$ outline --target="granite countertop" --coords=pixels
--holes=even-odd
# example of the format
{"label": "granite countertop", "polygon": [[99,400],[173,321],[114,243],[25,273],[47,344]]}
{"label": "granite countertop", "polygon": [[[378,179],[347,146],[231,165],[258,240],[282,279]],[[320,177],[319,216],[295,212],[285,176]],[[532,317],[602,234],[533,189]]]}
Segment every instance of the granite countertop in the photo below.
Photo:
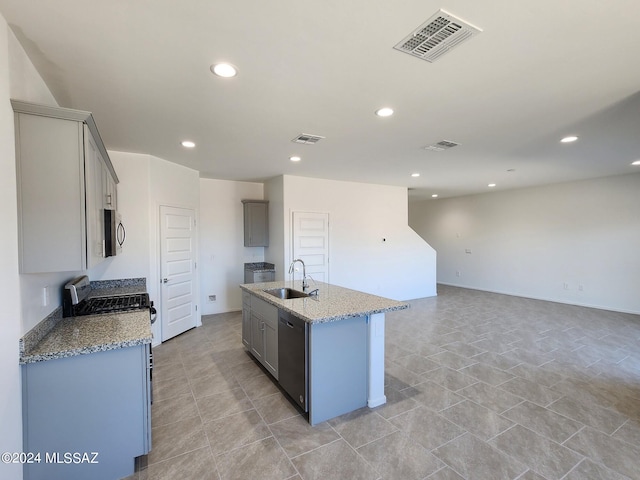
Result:
{"label": "granite countertop", "polygon": [[87,298],[103,297],[110,296],[129,295],[146,293],[146,286],[120,286],[118,287],[105,287],[97,289],[93,289],[90,293]]}
{"label": "granite countertop", "polygon": [[[151,343],[153,338],[150,324],[149,309],[144,309],[126,312],[70,317],[62,317],[62,307],[58,307],[20,339],[19,352],[19,363],[24,364],[93,353]],[[91,291],[89,298],[96,297],[146,293],[146,278],[129,278],[124,279],[91,281]]]}
{"label": "granite countertop", "polygon": [[271,263],[263,262],[254,262],[252,263],[245,263],[244,266],[245,270],[249,270],[257,273],[262,272],[275,271],[275,265]]}
{"label": "granite countertop", "polygon": [[93,353],[151,343],[152,335],[148,309],[144,309],[114,314],[104,314],[62,318],[40,342],[21,353],[20,364],[30,363]]}
{"label": "granite countertop", "polygon": [[397,301],[338,286],[320,282],[311,282],[310,290],[318,289],[318,295],[303,298],[289,299],[280,299],[264,292],[264,290],[279,288],[291,288],[302,291],[301,281],[278,281],[272,282],[245,284],[240,285],[241,289],[258,297],[267,302],[293,314],[309,323],[319,323],[330,322],[348,318],[405,309],[410,306],[406,303]]}
{"label": "granite countertop", "polygon": [[109,280],[91,281],[91,293],[87,296],[90,298],[108,296],[127,295],[143,293],[147,293],[146,286],[146,278],[132,278],[130,279]]}

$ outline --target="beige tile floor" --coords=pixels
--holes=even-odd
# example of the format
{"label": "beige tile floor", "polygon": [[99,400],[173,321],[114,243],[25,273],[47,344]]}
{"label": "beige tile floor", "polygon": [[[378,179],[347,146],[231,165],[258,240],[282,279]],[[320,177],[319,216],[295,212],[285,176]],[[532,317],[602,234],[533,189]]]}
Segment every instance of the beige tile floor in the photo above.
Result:
{"label": "beige tile floor", "polygon": [[193,479],[233,480],[335,479],[339,480],[548,479],[640,479],[640,317],[630,315],[449,287],[439,286],[438,297],[412,301],[408,310],[386,314],[386,405],[372,410],[365,408],[311,428],[241,345],[241,313],[206,316],[201,326],[154,348],[153,451],[139,460],[135,480]]}

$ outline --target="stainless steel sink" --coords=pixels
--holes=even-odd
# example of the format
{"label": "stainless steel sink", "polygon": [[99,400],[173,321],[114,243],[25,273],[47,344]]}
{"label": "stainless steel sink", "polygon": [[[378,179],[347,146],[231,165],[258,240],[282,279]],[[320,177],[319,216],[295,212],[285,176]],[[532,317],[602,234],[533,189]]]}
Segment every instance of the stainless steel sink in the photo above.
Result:
{"label": "stainless steel sink", "polygon": [[307,293],[290,288],[279,288],[275,289],[264,290],[264,292],[273,296],[277,298],[284,299],[304,298],[310,296]]}

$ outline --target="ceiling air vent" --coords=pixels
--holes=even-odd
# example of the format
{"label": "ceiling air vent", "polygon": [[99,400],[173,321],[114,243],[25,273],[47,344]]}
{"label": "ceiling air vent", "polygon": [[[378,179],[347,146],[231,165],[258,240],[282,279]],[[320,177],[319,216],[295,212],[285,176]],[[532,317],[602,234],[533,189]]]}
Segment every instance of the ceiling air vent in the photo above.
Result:
{"label": "ceiling air vent", "polygon": [[314,144],[325,137],[303,133],[292,139],[292,142],[296,143],[305,144]]}
{"label": "ceiling air vent", "polygon": [[440,10],[400,42],[394,48],[398,50],[430,62],[433,62],[441,56],[471,37],[482,32],[482,30],[454,16],[443,10]]}
{"label": "ceiling air vent", "polygon": [[425,150],[434,151],[443,151],[457,146],[460,144],[450,141],[447,140],[443,140],[431,145],[429,145],[424,147]]}

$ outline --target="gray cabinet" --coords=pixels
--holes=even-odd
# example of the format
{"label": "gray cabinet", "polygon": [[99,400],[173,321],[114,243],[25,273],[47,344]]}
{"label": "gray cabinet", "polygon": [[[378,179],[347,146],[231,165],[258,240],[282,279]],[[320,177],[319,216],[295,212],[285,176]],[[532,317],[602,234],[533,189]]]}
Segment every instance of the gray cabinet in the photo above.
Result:
{"label": "gray cabinet", "polygon": [[264,365],[264,321],[261,316],[255,313],[252,309],[249,314],[250,316],[251,333],[250,350],[253,356]]}
{"label": "gray cabinet", "polygon": [[264,339],[265,348],[264,349],[264,365],[272,374],[277,380],[279,376],[278,365],[278,318],[277,316],[278,312],[276,308],[275,312],[275,316],[270,316],[268,320],[265,320]]}
{"label": "gray cabinet", "polygon": [[[245,335],[249,338],[249,343],[248,347],[253,356],[278,380],[278,308],[254,296],[250,295],[250,306],[243,302],[243,341],[246,346]],[[249,332],[245,332],[245,321],[248,326]]]}
{"label": "gray cabinet", "polygon": [[[23,405],[23,452],[41,452],[41,463],[25,464],[24,475],[25,480],[113,479],[127,477],[134,472],[135,457],[149,453],[151,446],[151,410],[150,399],[149,344],[22,365]],[[94,451],[96,463],[64,463],[64,452],[88,453],[91,459]],[[45,462],[45,454],[61,456],[59,463],[55,461]]]}
{"label": "gray cabinet", "polygon": [[257,283],[270,282],[275,281],[275,270],[265,271],[257,271],[245,269],[244,279],[244,283]]}
{"label": "gray cabinet", "polygon": [[34,104],[12,100],[15,117],[16,151],[16,170],[17,174],[20,268],[21,273],[57,272],[86,270],[104,260],[103,243],[104,239],[103,212],[106,197],[111,194],[111,202],[115,202],[115,185],[118,180],[90,113],[81,111]]}
{"label": "gray cabinet", "polygon": [[103,185],[103,208],[111,210],[117,210],[117,184],[113,176],[110,174],[106,164],[103,163],[103,176],[104,180]]}
{"label": "gray cabinet", "polygon": [[242,308],[242,312],[243,316],[242,321],[242,340],[244,345],[249,349],[251,345],[251,308],[250,310],[251,295],[243,291],[242,294],[243,303]]}
{"label": "gray cabinet", "polygon": [[269,246],[268,218],[268,201],[252,200],[242,200],[244,216],[244,246],[249,247],[254,247]]}

